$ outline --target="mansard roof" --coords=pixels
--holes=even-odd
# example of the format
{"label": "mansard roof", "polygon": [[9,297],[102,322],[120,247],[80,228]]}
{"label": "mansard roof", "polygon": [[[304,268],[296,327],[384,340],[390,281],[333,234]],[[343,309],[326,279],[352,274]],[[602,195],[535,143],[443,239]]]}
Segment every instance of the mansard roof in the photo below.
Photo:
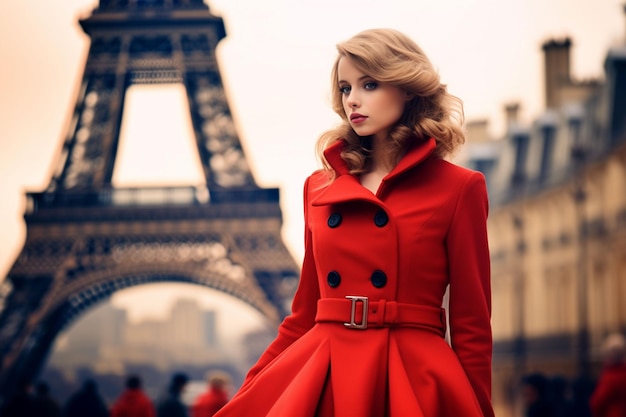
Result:
{"label": "mansard roof", "polygon": [[[467,166],[484,172],[487,179],[492,205],[504,204],[513,200],[535,194],[567,182],[585,164],[607,158],[616,147],[626,142],[626,46],[609,49],[605,62],[605,77],[603,82],[581,83],[581,87],[588,89],[582,94],[564,95],[558,106],[546,109],[529,125],[522,125],[516,121],[510,121],[505,134],[500,139],[469,145]],[[576,88],[575,83],[570,83],[567,88]]]}

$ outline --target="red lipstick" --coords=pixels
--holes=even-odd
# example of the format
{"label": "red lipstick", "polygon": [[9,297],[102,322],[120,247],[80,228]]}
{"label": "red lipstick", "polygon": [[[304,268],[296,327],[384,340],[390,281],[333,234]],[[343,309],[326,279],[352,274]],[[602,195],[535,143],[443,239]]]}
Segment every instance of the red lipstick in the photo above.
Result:
{"label": "red lipstick", "polygon": [[350,116],[350,118],[351,122],[356,123],[360,123],[366,120],[367,118],[367,116],[362,115],[358,113],[352,113]]}

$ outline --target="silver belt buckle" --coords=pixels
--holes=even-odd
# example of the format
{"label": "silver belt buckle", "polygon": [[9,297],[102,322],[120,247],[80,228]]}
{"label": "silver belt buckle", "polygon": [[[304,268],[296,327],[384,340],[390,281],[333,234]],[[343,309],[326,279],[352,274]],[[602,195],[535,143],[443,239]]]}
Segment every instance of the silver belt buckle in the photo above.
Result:
{"label": "silver belt buckle", "polygon": [[[368,297],[362,296],[346,296],[351,302],[350,322],[343,323],[347,328],[356,329],[367,329],[368,305]],[[363,306],[363,311],[361,323],[355,323],[356,313],[356,307],[358,302],[362,302]]]}

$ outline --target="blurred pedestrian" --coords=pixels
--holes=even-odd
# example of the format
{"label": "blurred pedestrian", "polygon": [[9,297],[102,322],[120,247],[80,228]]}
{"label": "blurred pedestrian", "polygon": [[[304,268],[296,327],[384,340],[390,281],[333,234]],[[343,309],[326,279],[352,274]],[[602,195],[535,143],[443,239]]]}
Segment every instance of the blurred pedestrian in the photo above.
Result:
{"label": "blurred pedestrian", "polygon": [[166,393],[162,399],[158,402],[157,409],[157,417],[188,417],[187,406],[182,402],[181,398],[183,391],[189,380],[188,376],[183,373],[175,373],[172,377]]}
{"label": "blurred pedestrian", "polygon": [[0,409],[0,417],[22,417],[34,415],[34,398],[31,392],[31,384],[29,380],[25,379],[21,379],[17,384],[15,392],[7,400]]}
{"label": "blurred pedestrian", "polygon": [[126,380],[125,389],[116,400],[111,409],[111,417],[155,417],[155,411],[152,402],[142,389],[142,383],[141,378],[137,375],[130,375]]}
{"label": "blurred pedestrian", "polygon": [[108,409],[104,401],[98,391],[97,383],[92,379],[87,379],[78,391],[73,394],[67,401],[62,411],[64,417],[108,417],[109,413]]}
{"label": "blurred pedestrian", "polygon": [[599,378],[598,383],[590,399],[590,406],[593,417],[622,417],[626,416],[626,339],[620,334],[610,334],[603,345],[602,350],[604,365]]}
{"label": "blurred pedestrian", "polygon": [[522,394],[524,406],[524,417],[552,417],[552,407],[547,397],[548,393],[548,380],[542,373],[533,373],[523,377],[522,382]]}
{"label": "blurred pedestrian", "polygon": [[208,376],[208,389],[196,399],[192,407],[192,417],[213,417],[215,413],[223,407],[229,401],[228,386],[230,383],[230,378],[226,373],[220,372],[211,372]]}
{"label": "blurred pedestrian", "polygon": [[35,416],[38,417],[61,417],[61,407],[57,402],[50,394],[50,387],[46,382],[40,381],[35,386],[35,394],[34,398]]}
{"label": "blurred pedestrian", "polygon": [[590,398],[594,389],[594,383],[588,375],[584,374],[580,374],[573,379],[572,384],[572,396],[573,412],[569,417],[591,417]]}
{"label": "blurred pedestrian", "polygon": [[574,411],[572,402],[570,385],[568,380],[562,376],[555,376],[549,380],[549,400],[552,406],[553,413],[553,417],[574,417]]}

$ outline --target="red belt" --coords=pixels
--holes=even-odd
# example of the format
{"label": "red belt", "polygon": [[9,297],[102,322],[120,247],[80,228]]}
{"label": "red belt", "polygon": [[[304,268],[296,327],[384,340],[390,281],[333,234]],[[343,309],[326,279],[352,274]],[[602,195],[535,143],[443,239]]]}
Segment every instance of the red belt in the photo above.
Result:
{"label": "red belt", "polygon": [[[402,326],[407,327],[427,327],[439,331],[443,337],[446,327],[445,310],[444,308],[382,300],[370,301],[367,297],[357,296],[346,296],[346,299],[332,298],[318,299],[316,322],[342,322],[348,328],[359,329]],[[362,313],[367,310],[366,316]]]}

